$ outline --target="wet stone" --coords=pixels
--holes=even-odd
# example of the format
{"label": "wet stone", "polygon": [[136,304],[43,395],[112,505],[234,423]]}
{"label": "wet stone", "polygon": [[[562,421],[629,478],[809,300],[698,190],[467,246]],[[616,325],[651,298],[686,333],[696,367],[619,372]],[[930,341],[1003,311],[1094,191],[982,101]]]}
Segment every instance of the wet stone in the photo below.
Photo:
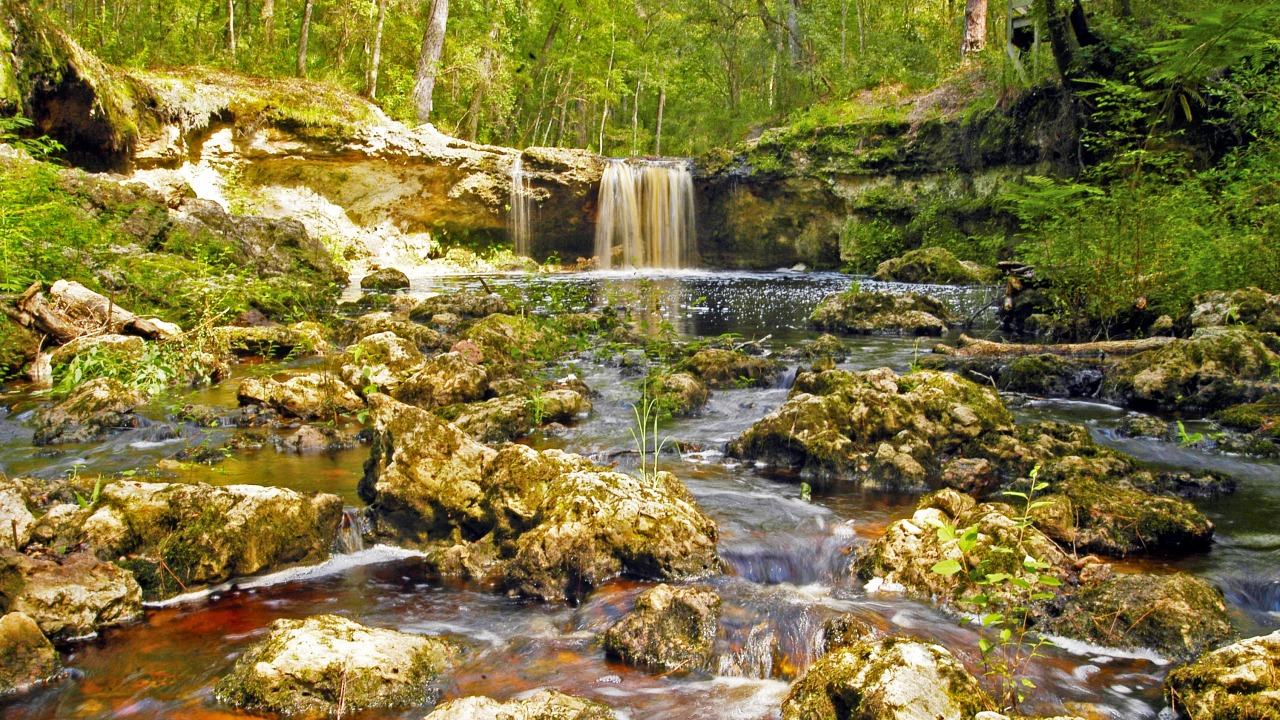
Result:
{"label": "wet stone", "polygon": [[605,632],[603,639],[606,652],[612,657],[627,663],[659,672],[695,672],[708,669],[714,659],[721,600],[713,590],[699,587],[678,587],[662,584],[643,592],[636,600],[633,610]]}

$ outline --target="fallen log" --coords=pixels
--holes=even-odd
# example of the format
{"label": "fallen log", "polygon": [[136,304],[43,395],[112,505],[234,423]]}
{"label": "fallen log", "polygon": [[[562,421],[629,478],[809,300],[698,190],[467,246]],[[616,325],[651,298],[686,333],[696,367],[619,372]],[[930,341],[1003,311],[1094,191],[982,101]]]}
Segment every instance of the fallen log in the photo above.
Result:
{"label": "fallen log", "polygon": [[1174,341],[1172,337],[1156,337],[1144,339],[1067,344],[1031,344],[994,342],[960,335],[957,348],[941,344],[934,347],[934,353],[960,358],[999,358],[1041,355],[1048,354],[1057,356],[1081,358],[1113,355],[1126,356],[1160,348]]}
{"label": "fallen log", "polygon": [[183,334],[180,326],[154,318],[143,318],[118,306],[110,299],[93,291],[74,281],[59,280],[51,287],[47,297],[40,291],[40,283],[33,284],[17,300],[15,305],[19,314],[16,318],[36,331],[47,335],[58,344],[65,344],[79,337],[96,334],[134,334],[149,339],[168,339]]}

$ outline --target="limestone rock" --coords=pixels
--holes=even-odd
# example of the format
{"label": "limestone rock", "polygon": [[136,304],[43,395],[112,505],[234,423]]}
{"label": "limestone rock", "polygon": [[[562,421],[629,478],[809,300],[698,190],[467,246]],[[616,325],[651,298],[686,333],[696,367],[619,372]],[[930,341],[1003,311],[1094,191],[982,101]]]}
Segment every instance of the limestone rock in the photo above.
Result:
{"label": "limestone rock", "polygon": [[332,716],[341,708],[348,712],[374,708],[407,708],[433,701],[439,691],[432,687],[453,664],[458,650],[446,640],[363,626],[337,615],[319,615],[300,620],[276,619],[266,637],[252,646],[238,659],[232,671],[217,682],[214,695],[223,702],[248,710],[275,712],[287,715]]}
{"label": "limestone rock", "polygon": [[1250,638],[1207,653],[1188,665],[1172,670],[1165,682],[1165,695],[1170,705],[1194,720],[1214,720],[1280,717],[1280,630],[1269,635]]}
{"label": "limestone rock", "polygon": [[606,631],[602,639],[608,655],[624,662],[658,672],[684,671],[693,672],[708,669],[714,659],[721,600],[715,592],[707,588],[691,587],[678,587],[662,584],[644,592],[636,599],[633,610]]}
{"label": "limestone rock", "polygon": [[56,675],[61,666],[59,655],[33,619],[21,612],[11,612],[0,617],[0,697],[25,690],[33,684]]}
{"label": "limestone rock", "polygon": [[289,326],[269,324],[243,327],[239,326],[229,326],[213,328],[213,335],[232,353],[239,356],[247,356],[279,358],[325,352],[329,346],[323,326],[313,322],[300,322]]}
{"label": "limestone rock", "polygon": [[387,312],[375,312],[363,315],[354,319],[346,333],[351,339],[356,340],[381,333],[390,332],[412,343],[421,350],[435,349],[446,345],[446,340],[438,331],[424,325],[404,319],[402,316]]}
{"label": "limestone rock", "polygon": [[360,284],[361,289],[387,292],[410,288],[410,280],[403,272],[394,268],[380,268],[371,271],[361,279]]}
{"label": "limestone rock", "polygon": [[51,359],[52,366],[68,365],[78,356],[93,353],[99,357],[120,363],[138,362],[146,347],[146,341],[141,337],[134,335],[104,334],[83,336],[57,348],[52,352]]}
{"label": "limestone rock", "polygon": [[358,411],[364,407],[364,402],[348,385],[330,373],[322,372],[292,377],[284,381],[278,381],[271,378],[248,378],[241,383],[237,391],[237,398],[241,405],[262,405],[273,409],[285,415],[307,420],[330,419],[337,415]]}
{"label": "limestone rock", "polygon": [[363,394],[366,387],[375,386],[382,392],[392,392],[426,360],[415,343],[405,339],[390,331],[367,336],[344,351],[341,377],[350,386]]}
{"label": "limestone rock", "polygon": [[1256,287],[1231,291],[1212,291],[1197,296],[1190,302],[1189,321],[1192,328],[1226,327],[1243,327],[1260,332],[1280,333],[1280,296],[1271,295]]}
{"label": "limestone rock", "polygon": [[683,364],[692,374],[712,388],[758,387],[772,385],[782,372],[783,366],[777,361],[761,357],[748,355],[742,352],[715,348],[702,349],[688,359]]}
{"label": "limestone rock", "polygon": [[131,574],[118,566],[103,562],[88,553],[78,553],[46,559],[0,550],[0,607],[6,611],[23,613],[36,622],[44,634],[55,640],[65,640],[93,634],[100,628],[120,624],[141,616],[141,590]]}
{"label": "limestone rock", "polygon": [[473,402],[483,398],[489,386],[489,375],[483,367],[472,362],[461,352],[449,352],[430,359],[396,388],[392,395],[396,400],[425,409],[429,409],[456,404]]}
{"label": "limestone rock", "polygon": [[112,429],[136,427],[141,421],[133,412],[148,399],[141,391],[130,388],[114,378],[98,378],[81,384],[63,400],[37,414],[37,427],[33,443],[38,445],[95,441],[102,438]]}
{"label": "limestone rock", "polygon": [[691,373],[685,372],[665,373],[650,376],[646,382],[646,390],[648,398],[655,402],[658,410],[669,412],[672,416],[683,417],[695,415],[702,410],[708,401],[709,393],[706,385]]}
{"label": "limestone rock", "polygon": [[543,329],[526,317],[503,314],[487,315],[462,333],[463,338],[471,342],[480,349],[484,364],[498,368],[508,368],[531,359],[548,356],[552,350],[560,341],[553,332]]}
{"label": "limestone rock", "polygon": [[849,291],[830,295],[820,302],[809,318],[810,324],[821,329],[860,334],[942,335],[953,318],[941,302],[930,297],[913,293],[902,295],[862,291],[856,287]]}
{"label": "limestone rock", "polygon": [[993,708],[994,704],[960,662],[941,646],[903,638],[890,638],[880,641],[869,641],[838,649],[821,657],[791,689],[782,706],[782,720],[968,720],[979,712]]}
{"label": "limestone rock", "polygon": [[940,247],[930,247],[906,252],[900,257],[884,261],[878,266],[874,276],[875,280],[914,283],[970,285],[995,282],[996,272],[993,268],[984,268],[974,263],[960,261],[950,251]]}
{"label": "limestone rock", "polygon": [[30,540],[33,525],[37,521],[26,505],[23,495],[15,488],[0,487],[0,549],[9,549],[21,551]]}
{"label": "limestone rock", "polygon": [[507,441],[526,435],[543,424],[554,422],[571,422],[591,412],[592,405],[584,395],[576,391],[563,388],[555,388],[543,391],[537,391],[530,395],[508,395],[455,408],[456,412],[450,414],[452,423],[481,442],[496,442]]}
{"label": "limestone rock", "polygon": [[548,690],[543,690],[524,700],[515,700],[504,703],[482,696],[473,696],[442,703],[423,720],[615,720],[617,716],[609,707],[593,701]]}
{"label": "limestone rock", "polygon": [[512,314],[512,307],[502,296],[495,294],[485,294],[467,291],[432,295],[420,301],[410,313],[411,320],[423,322],[431,322],[433,316],[441,314],[451,314],[464,319],[482,318],[494,314]]}
{"label": "limestone rock", "polygon": [[1103,397],[1134,407],[1166,411],[1205,412],[1235,404],[1257,400],[1280,387],[1274,380],[1274,369],[1280,361],[1280,342],[1271,336],[1240,329],[1211,328],[1199,331],[1194,338],[1176,340],[1159,349],[1140,353],[1120,361],[1107,375],[1102,391]]}

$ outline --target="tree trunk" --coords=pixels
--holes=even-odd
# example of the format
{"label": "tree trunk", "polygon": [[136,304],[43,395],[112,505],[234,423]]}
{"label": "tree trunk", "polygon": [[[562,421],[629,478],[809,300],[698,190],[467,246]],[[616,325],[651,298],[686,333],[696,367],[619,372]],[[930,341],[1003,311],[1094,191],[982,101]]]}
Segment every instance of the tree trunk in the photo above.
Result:
{"label": "tree trunk", "polygon": [[664,109],[666,98],[665,86],[660,87],[657,115],[655,139],[655,155],[661,155],[661,146],[663,119]]}
{"label": "tree trunk", "polygon": [[973,53],[979,52],[985,48],[987,37],[987,24],[988,4],[987,0],[967,0],[965,10],[965,29],[961,52],[966,57]]}
{"label": "tree trunk", "polygon": [[366,95],[371,99],[376,99],[377,88],[380,65],[383,34],[386,8],[386,0],[378,0],[378,10],[375,35],[371,61],[366,83]]}
{"label": "tree trunk", "polygon": [[273,45],[274,41],[275,7],[274,0],[264,0],[261,11],[261,21],[266,45],[269,47]]}
{"label": "tree trunk", "polygon": [[960,358],[1005,358],[1047,354],[1065,357],[1098,357],[1104,355],[1130,355],[1164,347],[1176,339],[1169,337],[1155,337],[1132,340],[1092,342],[1088,343],[1044,345],[1040,344],[1001,343],[978,339],[962,334],[956,348],[940,344],[933,349],[937,353]]}
{"label": "tree trunk", "polygon": [[428,12],[420,54],[415,72],[414,101],[418,121],[424,123],[428,121],[433,110],[433,97],[439,62],[444,44],[449,9],[447,0],[432,0]]}
{"label": "tree trunk", "polygon": [[477,138],[484,97],[492,81],[494,58],[500,37],[500,27],[496,24],[491,27],[489,34],[489,43],[482,52],[479,62],[477,83],[469,106],[467,119],[468,125],[467,139],[474,142]]}
{"label": "tree trunk", "polygon": [[1061,76],[1065,80],[1071,79],[1074,59],[1074,51],[1071,43],[1070,30],[1065,14],[1058,9],[1056,0],[1037,0],[1044,18],[1047,31],[1050,37],[1050,43],[1055,62]]}
{"label": "tree trunk", "polygon": [[300,77],[305,77],[307,73],[307,60],[309,37],[309,31],[312,17],[314,0],[306,0],[305,5],[299,40],[297,63],[297,75]]}
{"label": "tree trunk", "polygon": [[233,62],[234,62],[236,55],[235,14],[235,0],[228,0],[227,4],[228,10],[228,46]]}

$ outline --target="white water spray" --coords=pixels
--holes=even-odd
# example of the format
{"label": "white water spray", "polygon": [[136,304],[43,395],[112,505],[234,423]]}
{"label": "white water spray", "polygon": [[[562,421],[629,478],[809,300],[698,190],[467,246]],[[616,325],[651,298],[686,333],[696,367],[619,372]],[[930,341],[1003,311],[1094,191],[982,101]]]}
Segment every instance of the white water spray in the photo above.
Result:
{"label": "white water spray", "polygon": [[529,177],[523,172],[522,157],[516,156],[510,172],[510,194],[509,203],[510,207],[508,222],[515,253],[527,257],[531,256],[531,219],[533,196]]}
{"label": "white water spray", "polygon": [[647,161],[635,162],[611,158],[606,164],[600,185],[595,243],[595,255],[599,269],[638,267],[675,269],[691,266],[696,252],[695,219],[692,172],[687,161]]}

